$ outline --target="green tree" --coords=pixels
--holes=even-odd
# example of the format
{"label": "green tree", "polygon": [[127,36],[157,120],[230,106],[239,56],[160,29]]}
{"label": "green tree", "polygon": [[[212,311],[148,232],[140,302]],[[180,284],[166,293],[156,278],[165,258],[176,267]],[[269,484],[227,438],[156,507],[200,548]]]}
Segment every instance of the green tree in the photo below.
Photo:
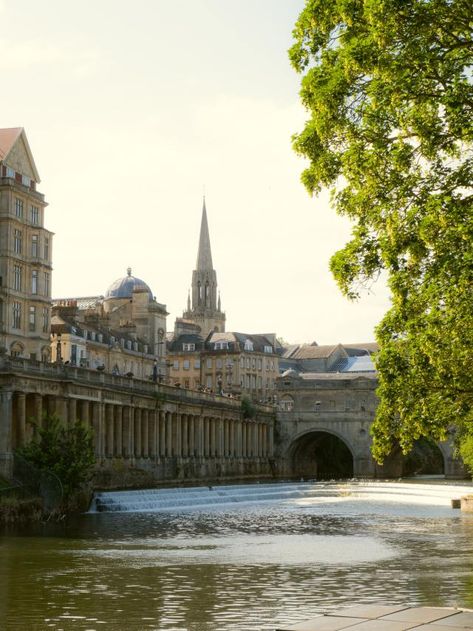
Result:
{"label": "green tree", "polygon": [[91,479],[95,461],[92,432],[79,421],[67,426],[55,416],[45,416],[40,427],[34,423],[36,429],[34,437],[30,442],[18,450],[19,455],[40,470],[54,473],[62,483],[64,495],[66,501]]}
{"label": "green tree", "polygon": [[303,130],[293,138],[294,151],[310,160],[301,178],[311,195],[328,186],[337,212],[353,220],[352,239],[331,258],[331,269],[342,291],[351,299],[358,298],[360,288],[373,282],[385,270],[393,303],[375,332],[381,349],[376,359],[380,385],[378,392],[381,401],[373,427],[373,455],[381,462],[397,442],[406,454],[420,435],[442,441],[455,426],[464,440],[472,434],[473,264],[473,154],[472,150],[473,128],[473,5],[470,0],[308,0],[293,30],[295,42],[289,52],[292,64],[302,76],[301,100],[310,115]]}

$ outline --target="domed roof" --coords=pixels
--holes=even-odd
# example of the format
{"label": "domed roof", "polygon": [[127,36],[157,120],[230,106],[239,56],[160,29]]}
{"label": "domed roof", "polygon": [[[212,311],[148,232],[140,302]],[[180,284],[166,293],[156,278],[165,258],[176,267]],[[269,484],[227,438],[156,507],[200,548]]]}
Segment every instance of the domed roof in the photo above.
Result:
{"label": "domed roof", "polygon": [[153,296],[151,290],[147,284],[142,280],[131,275],[131,268],[127,268],[127,276],[118,279],[111,284],[107,290],[105,295],[105,299],[119,298],[131,298],[134,290],[146,291],[152,300]]}

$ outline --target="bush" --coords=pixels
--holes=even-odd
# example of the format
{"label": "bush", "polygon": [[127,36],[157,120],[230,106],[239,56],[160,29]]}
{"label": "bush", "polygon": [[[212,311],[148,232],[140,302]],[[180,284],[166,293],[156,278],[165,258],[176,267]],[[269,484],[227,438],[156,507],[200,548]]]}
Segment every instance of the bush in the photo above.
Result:
{"label": "bush", "polygon": [[255,418],[256,413],[256,409],[254,403],[248,397],[244,396],[241,401],[241,408],[242,414],[244,419],[251,419]]}
{"label": "bush", "polygon": [[53,472],[59,479],[63,485],[64,500],[69,500],[72,495],[83,487],[91,479],[95,460],[93,441],[93,436],[91,430],[78,421],[66,427],[57,416],[44,416],[41,428],[35,423],[31,423],[36,427],[35,435],[31,442],[19,449],[17,453],[24,459],[42,472]]}

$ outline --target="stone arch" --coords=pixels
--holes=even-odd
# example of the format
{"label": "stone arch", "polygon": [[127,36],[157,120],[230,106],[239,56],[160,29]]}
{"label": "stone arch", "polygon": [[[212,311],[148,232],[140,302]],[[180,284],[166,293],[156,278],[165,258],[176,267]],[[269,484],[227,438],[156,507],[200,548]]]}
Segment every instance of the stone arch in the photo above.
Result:
{"label": "stone arch", "polygon": [[445,446],[437,443],[424,437],[421,437],[415,441],[411,452],[402,458],[402,476],[423,475],[445,475],[447,455],[445,452]]}
{"label": "stone arch", "polygon": [[322,428],[315,428],[300,434],[293,439],[288,451],[288,456],[291,472],[294,476],[307,478],[334,479],[350,478],[354,476],[355,456],[352,448],[345,437],[336,432]]}

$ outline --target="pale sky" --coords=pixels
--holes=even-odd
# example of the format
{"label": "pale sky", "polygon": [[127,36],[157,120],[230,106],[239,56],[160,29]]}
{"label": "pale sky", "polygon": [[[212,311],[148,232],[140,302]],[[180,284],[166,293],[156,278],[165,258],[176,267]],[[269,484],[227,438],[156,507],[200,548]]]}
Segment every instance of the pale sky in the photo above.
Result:
{"label": "pale sky", "polygon": [[205,190],[213,259],[229,330],[251,333],[274,332],[291,342],[346,343],[374,340],[373,329],[388,306],[387,290],[379,283],[357,303],[350,303],[339,291],[328,268],[330,256],[348,240],[350,225],[329,207],[327,194],[311,199],[299,181],[304,164],[291,150],[291,134],[301,130],[305,116],[298,97],[300,79],[292,69],[287,56],[293,26],[304,0],[117,0],[0,0],[0,70],[1,76],[0,127],[24,127],[42,180],[38,188],[48,200],[45,226],[55,233],[53,255],[53,297],[101,295],[114,280],[125,275],[127,267],[149,284],[158,301],[168,305],[168,331],[185,308],[197,253],[203,194]]}

